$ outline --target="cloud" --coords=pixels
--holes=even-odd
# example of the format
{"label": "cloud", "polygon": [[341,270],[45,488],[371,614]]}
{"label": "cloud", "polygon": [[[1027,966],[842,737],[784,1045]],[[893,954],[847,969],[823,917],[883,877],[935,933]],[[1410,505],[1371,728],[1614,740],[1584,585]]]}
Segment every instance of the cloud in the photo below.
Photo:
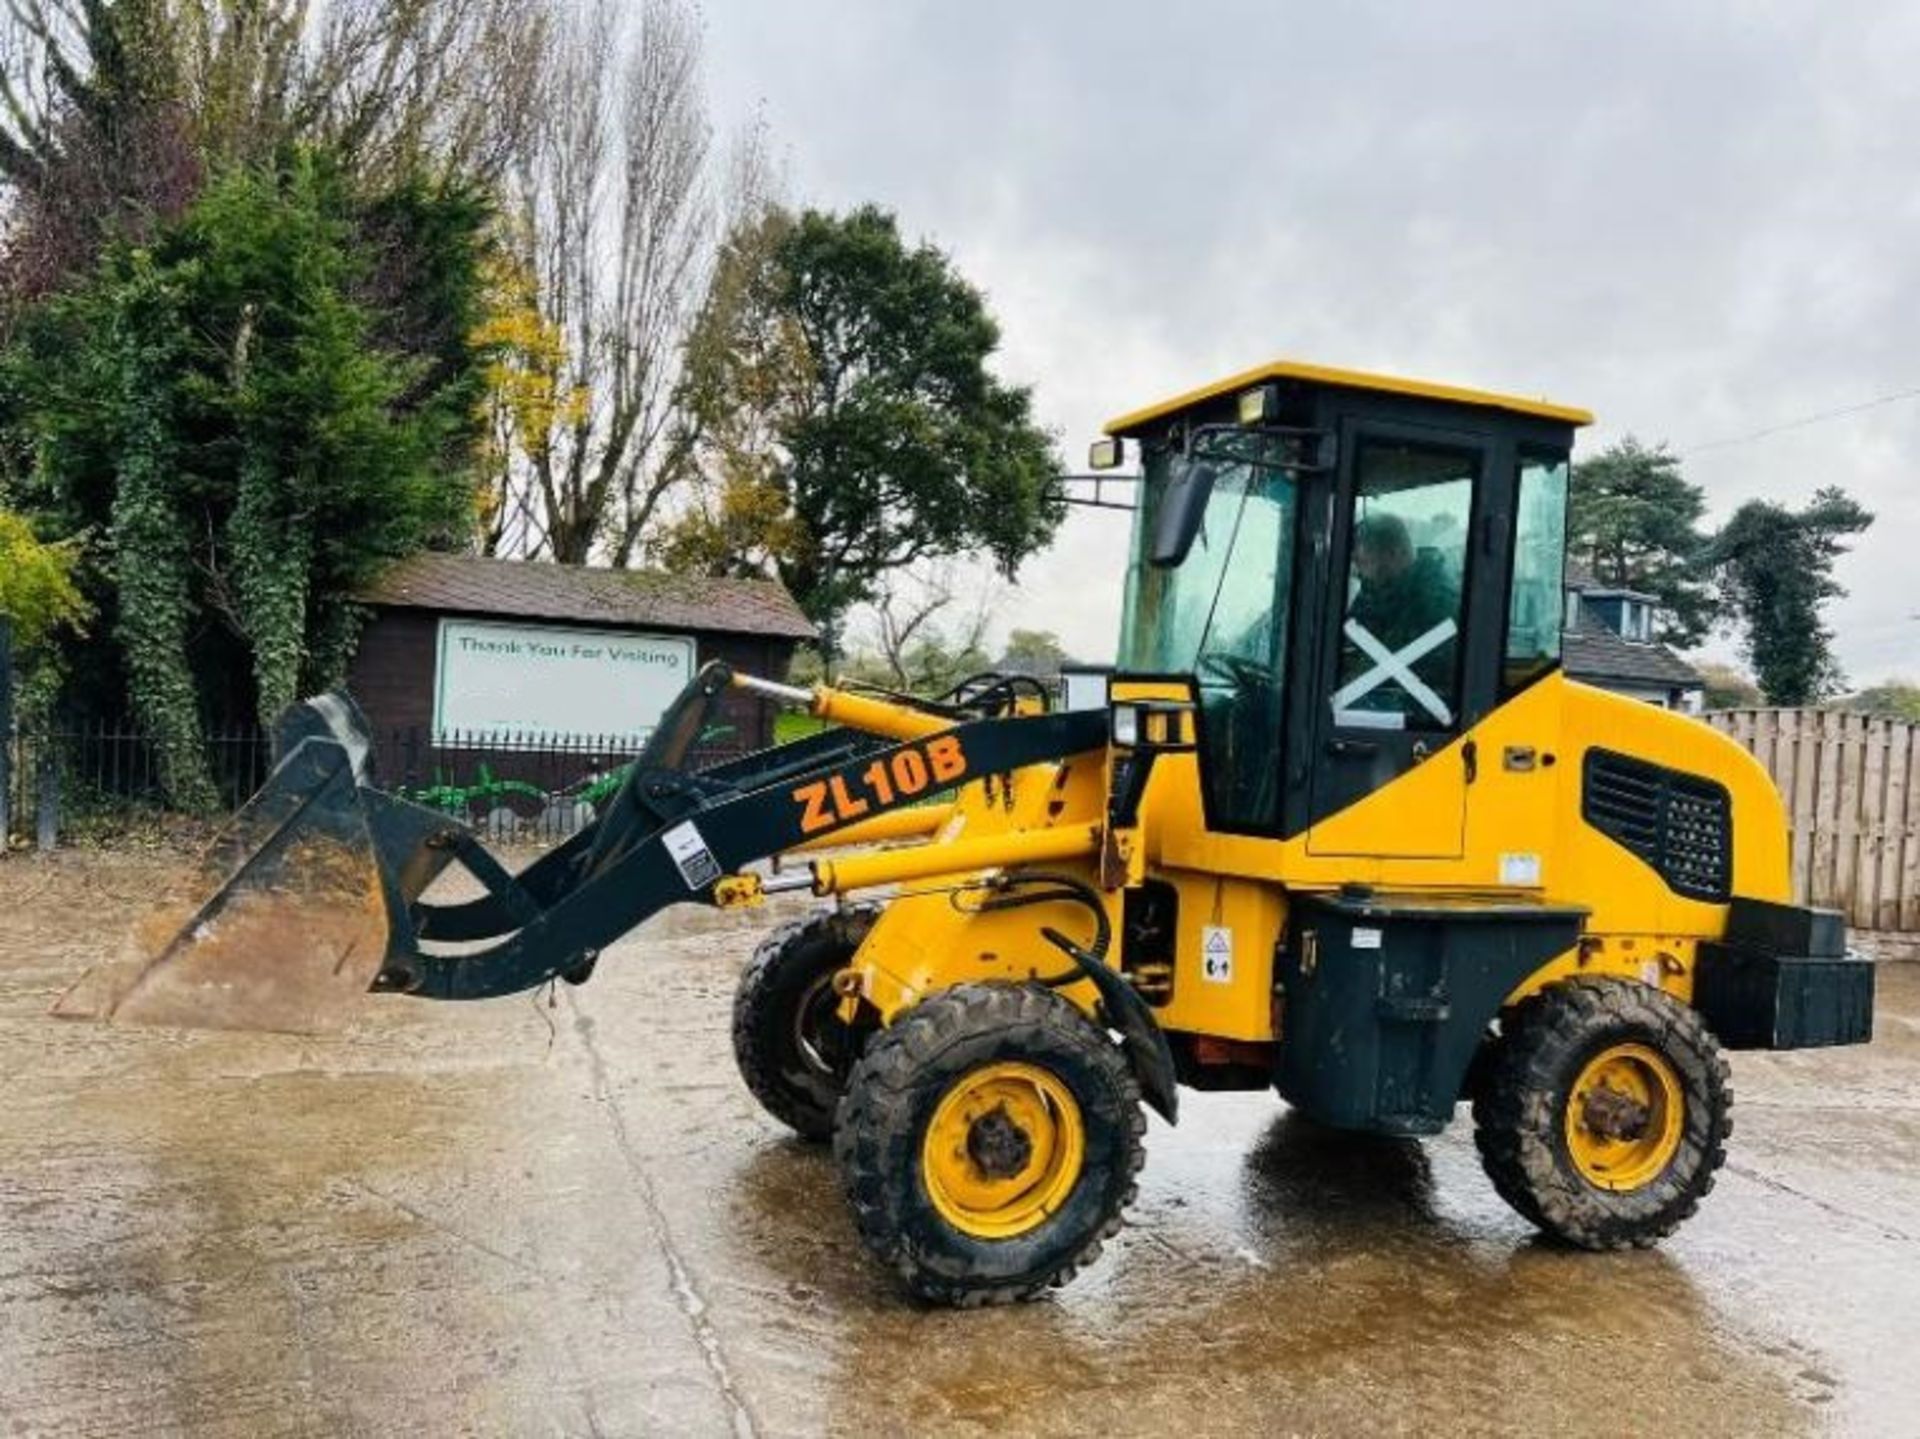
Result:
{"label": "cloud", "polygon": [[[1585,453],[1629,431],[1682,449],[1920,384],[1920,197],[1911,150],[1920,126],[1920,11],[1894,4],[1621,6],[1343,4],[888,4],[732,0],[707,12],[712,86],[722,115],[762,105],[804,196],[832,207],[877,199],[942,246],[988,294],[1005,333],[1003,370],[1034,387],[1039,410],[1074,459],[1105,417],[1279,353],[1553,396],[1597,411]],[[1851,594],[1831,610],[1843,661],[1859,683],[1920,669],[1920,584],[1902,550],[1920,519],[1920,402],[1700,454],[1687,465],[1721,516],[1751,495],[1796,502],[1821,483],[1843,483],[1881,517],[1839,571]],[[1006,617],[1044,615],[1078,654],[1106,658],[1118,623],[1120,521],[1076,515],[1052,552],[1028,563]]]}

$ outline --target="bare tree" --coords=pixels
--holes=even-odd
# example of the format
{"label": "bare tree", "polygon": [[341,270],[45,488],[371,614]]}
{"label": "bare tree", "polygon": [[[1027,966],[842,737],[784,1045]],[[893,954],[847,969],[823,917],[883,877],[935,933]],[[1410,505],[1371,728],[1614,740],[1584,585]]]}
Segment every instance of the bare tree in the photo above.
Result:
{"label": "bare tree", "polygon": [[594,0],[555,41],[550,84],[565,101],[545,109],[514,175],[518,210],[508,234],[519,239],[540,324],[561,341],[544,384],[554,401],[540,417],[523,416],[498,477],[496,544],[504,550],[577,563],[598,555],[617,565],[629,564],[670,492],[692,473],[691,436],[675,398],[684,346],[710,263],[716,203],[710,175],[711,133],[700,83],[700,33],[694,14],[677,0],[646,0],[629,30],[610,0]]}
{"label": "bare tree", "polygon": [[544,107],[545,53],[557,0],[286,0],[0,0],[0,200],[6,204],[6,293],[30,299],[88,263],[109,234],[137,235],[188,205],[210,167],[273,157],[289,140],[326,143],[363,178],[378,181],[425,168],[489,184],[523,148],[534,118]]}
{"label": "bare tree", "polygon": [[106,6],[96,0],[5,0],[5,16],[0,21],[0,171],[12,185],[26,184],[45,176],[61,150],[60,121],[72,112],[86,112],[95,98],[93,54],[105,37]]}
{"label": "bare tree", "polygon": [[876,636],[881,654],[898,685],[910,689],[912,683],[907,658],[911,645],[925,633],[938,634],[928,629],[940,612],[951,605],[953,597],[950,587],[943,583],[923,583],[913,587],[918,592],[908,595],[906,585],[888,584],[874,603]]}
{"label": "bare tree", "polygon": [[[102,0],[5,0],[0,16],[0,234],[0,299],[15,301],[42,296],[91,262],[108,232],[144,237],[155,218],[176,216],[198,191],[202,175],[170,63],[148,63],[154,50],[165,48],[153,5],[130,3],[111,8]],[[14,312],[9,303],[0,323],[10,323]]]}
{"label": "bare tree", "polygon": [[[960,673],[984,667],[984,642],[993,617],[992,595],[983,587],[964,594],[954,563],[944,562],[892,571],[886,576],[870,608],[871,636],[893,684],[908,692],[925,693],[944,690],[965,676]],[[952,616],[952,624],[941,624],[942,615]]]}
{"label": "bare tree", "polygon": [[59,148],[61,122],[72,115],[102,117],[131,81],[149,87],[145,99],[171,101],[191,120],[194,140],[209,160],[261,158],[287,139],[323,139],[337,145],[360,170],[376,172],[432,158],[462,173],[491,177],[517,152],[541,103],[547,35],[553,23],[554,0],[334,0],[320,8],[305,0],[6,0],[0,35],[0,170],[18,182],[42,170]]}
{"label": "bare tree", "polygon": [[[314,28],[289,91],[289,129],[327,136],[364,171],[409,167],[428,157],[467,175],[489,180],[501,175],[524,148],[542,113],[566,99],[548,86],[549,42],[566,9],[552,0],[331,0]],[[262,7],[237,0],[192,0],[202,8],[218,7],[230,18]],[[279,48],[267,50],[260,71],[266,78],[278,74]],[[273,0],[290,13],[306,16],[308,0]]]}

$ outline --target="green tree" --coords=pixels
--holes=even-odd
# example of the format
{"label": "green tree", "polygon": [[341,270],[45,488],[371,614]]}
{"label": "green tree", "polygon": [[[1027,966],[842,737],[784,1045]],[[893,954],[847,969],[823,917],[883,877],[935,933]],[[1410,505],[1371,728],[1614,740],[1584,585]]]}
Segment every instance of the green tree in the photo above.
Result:
{"label": "green tree", "polygon": [[1662,445],[1650,447],[1630,436],[1574,467],[1569,498],[1569,549],[1603,584],[1640,591],[1657,600],[1656,637],[1686,649],[1700,643],[1714,624],[1713,589],[1701,563],[1712,539],[1700,526],[1706,509],[1702,490],[1683,478],[1679,459]]}
{"label": "green tree", "polygon": [[1871,525],[1873,516],[1838,487],[1824,487],[1798,512],[1762,500],[1744,503],[1718,535],[1710,552],[1724,606],[1743,626],[1746,653],[1768,702],[1778,705],[1805,705],[1836,695],[1845,683],[1820,611],[1827,601],[1846,592],[1833,578],[1834,563],[1848,548],[1846,541]]}
{"label": "green tree", "polygon": [[1069,659],[1067,653],[1055,632],[1015,628],[1010,630],[1003,652],[1003,661],[1010,661],[1044,670],[1056,670]]}
{"label": "green tree", "polygon": [[26,518],[0,507],[0,618],[11,623],[13,643],[20,651],[30,653],[43,647],[62,627],[78,631],[89,614],[88,606],[73,577],[79,561],[79,547],[74,542],[40,542]]}
{"label": "green tree", "polygon": [[883,575],[922,560],[984,549],[1007,575],[1052,536],[1063,510],[1049,488],[1058,467],[1050,438],[1032,420],[1030,393],[996,379],[987,368],[1000,336],[981,296],[931,244],[906,245],[891,214],[869,205],[848,213],[765,214],[736,229],[695,333],[688,406],[703,436],[727,435],[722,464],[707,480],[722,496],[716,507],[694,513],[668,537],[667,547],[717,570],[762,566],[776,571],[832,642],[849,607],[872,598]]}
{"label": "green tree", "polygon": [[[357,630],[351,594],[389,560],[426,546],[465,544],[473,525],[480,358],[465,349],[466,308],[478,294],[485,209],[464,193],[417,189],[365,205],[324,158],[298,151],[282,168],[229,172],[149,247],[111,249],[90,281],[36,311],[9,360],[18,429],[30,442],[35,466],[21,493],[67,533],[90,528],[104,535],[106,568],[95,577],[134,711],[156,737],[174,798],[196,807],[212,800],[198,737],[206,710],[247,700],[263,719],[341,675]],[[415,262],[438,270],[423,299],[371,304],[368,234],[409,235]],[[236,659],[252,672],[252,696],[234,695],[226,678]],[[422,305],[441,321],[422,325]]]}
{"label": "green tree", "polygon": [[699,475],[688,513],[653,540],[652,555],[669,569],[732,577],[772,574],[798,557],[808,538],[789,500],[782,435],[809,405],[813,374],[805,338],[784,300],[785,280],[779,257],[793,229],[793,216],[779,207],[763,206],[729,229],[720,246],[704,300],[688,338],[681,385]]}

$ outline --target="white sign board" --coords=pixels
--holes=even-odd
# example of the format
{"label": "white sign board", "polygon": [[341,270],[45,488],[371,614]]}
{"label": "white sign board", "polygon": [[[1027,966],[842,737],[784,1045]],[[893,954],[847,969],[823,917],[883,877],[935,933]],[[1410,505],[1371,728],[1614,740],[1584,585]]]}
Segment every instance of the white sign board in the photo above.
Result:
{"label": "white sign board", "polygon": [[433,726],[436,737],[455,732],[496,737],[537,738],[566,735],[611,735],[644,739],[695,671],[695,644],[689,637],[445,619],[440,621]]}

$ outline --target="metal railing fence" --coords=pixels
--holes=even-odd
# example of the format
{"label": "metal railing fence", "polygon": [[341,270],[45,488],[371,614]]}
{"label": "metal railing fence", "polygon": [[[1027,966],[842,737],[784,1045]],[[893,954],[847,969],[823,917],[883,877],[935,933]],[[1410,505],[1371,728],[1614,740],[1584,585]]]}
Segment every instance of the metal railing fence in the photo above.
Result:
{"label": "metal railing fence", "polygon": [[[13,846],[105,842],[128,836],[178,832],[191,838],[245,801],[265,780],[274,763],[270,735],[255,726],[211,727],[200,738],[219,808],[215,815],[183,815],[166,789],[159,745],[138,726],[122,721],[93,721],[15,726],[0,748],[0,823]],[[632,734],[502,735],[395,727],[374,732],[369,774],[374,783],[462,820],[495,842],[548,843],[563,839],[591,820],[612,794],[645,740]],[[695,769],[736,757],[745,750],[727,727],[710,732],[689,759]]]}

